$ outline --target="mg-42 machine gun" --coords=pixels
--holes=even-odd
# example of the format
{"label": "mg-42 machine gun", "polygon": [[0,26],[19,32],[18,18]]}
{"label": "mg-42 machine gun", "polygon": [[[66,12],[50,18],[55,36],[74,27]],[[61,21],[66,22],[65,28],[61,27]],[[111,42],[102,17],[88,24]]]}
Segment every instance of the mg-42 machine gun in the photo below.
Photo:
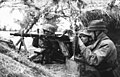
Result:
{"label": "mg-42 machine gun", "polygon": [[[60,34],[50,35],[46,35],[40,34],[42,35],[38,34],[30,34],[26,33],[22,34],[18,33],[10,33],[10,35],[16,36],[20,36],[24,38],[25,37],[30,37],[35,38],[42,39],[42,38],[50,40],[51,42],[55,42],[52,44],[56,44],[53,46],[57,46],[56,47],[49,49],[50,47],[47,49],[49,51],[45,51],[41,53],[39,53],[37,52],[38,55],[34,57],[36,57],[41,54],[42,54],[43,57],[41,63],[43,62],[45,56],[46,59],[44,60],[49,60],[51,57],[51,55],[49,58],[49,54],[52,54],[53,55],[52,58],[54,55],[55,60],[57,60],[57,62],[61,62],[61,63],[65,62],[65,57],[70,57],[72,54],[72,42],[70,42],[70,39],[68,35]],[[32,41],[32,44],[33,46],[39,48],[39,46],[38,41],[34,43]],[[20,46],[19,49],[22,49],[20,47],[22,46]],[[66,49],[63,48],[66,47]],[[62,57],[57,57],[60,56]],[[52,51],[53,49],[53,53]],[[55,53],[54,51],[55,49]],[[47,59],[48,57],[49,59]],[[47,62],[49,61],[45,61]],[[62,45],[64,46],[61,46]],[[58,50],[60,51],[57,51]],[[59,56],[56,56],[57,55]]]}
{"label": "mg-42 machine gun", "polygon": [[41,38],[44,37],[49,39],[53,39],[54,42],[54,39],[57,39],[61,41],[69,42],[70,40],[68,36],[66,35],[59,34],[51,35],[45,35],[33,34],[23,33],[25,34],[15,33],[10,33],[10,35],[18,36],[27,37],[37,37]]}

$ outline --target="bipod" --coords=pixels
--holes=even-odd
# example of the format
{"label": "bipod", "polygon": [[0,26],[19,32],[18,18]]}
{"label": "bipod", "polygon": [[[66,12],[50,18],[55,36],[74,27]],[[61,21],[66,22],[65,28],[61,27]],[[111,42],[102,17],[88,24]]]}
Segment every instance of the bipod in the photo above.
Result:
{"label": "bipod", "polygon": [[25,51],[27,51],[27,49],[24,39],[24,37],[22,37],[20,43],[18,54],[20,51],[22,46],[24,46]]}
{"label": "bipod", "polygon": [[22,46],[24,46],[24,48],[27,52],[27,49],[25,44],[24,37],[22,35],[23,33],[27,34],[28,33],[31,28],[32,30],[33,25],[38,21],[36,21],[29,26],[26,27],[28,27],[25,32],[24,29],[21,34],[21,37],[16,44],[17,46],[20,42],[19,53],[20,51]]}
{"label": "bipod", "polygon": [[[26,52],[27,50],[27,48],[25,43],[24,38],[22,35],[24,34],[24,30],[23,32],[22,30],[21,37],[16,44],[16,47],[18,44],[19,46],[18,51],[19,49],[18,53],[20,53],[21,47],[23,46]],[[19,45],[19,44],[20,44],[21,45]]]}
{"label": "bipod", "polygon": [[[35,26],[33,25],[37,23],[41,14],[41,12],[39,12],[38,15],[33,18],[34,22],[33,20],[33,24],[32,22],[31,25],[27,25],[27,27],[26,32],[22,32],[26,34],[28,33],[30,29],[32,29],[33,26]],[[17,46],[20,42],[19,53],[20,51],[22,46],[24,46],[24,47],[27,52],[27,50],[24,40],[24,38],[21,34],[21,37],[16,44]],[[37,8],[35,9],[39,10],[41,9]]]}

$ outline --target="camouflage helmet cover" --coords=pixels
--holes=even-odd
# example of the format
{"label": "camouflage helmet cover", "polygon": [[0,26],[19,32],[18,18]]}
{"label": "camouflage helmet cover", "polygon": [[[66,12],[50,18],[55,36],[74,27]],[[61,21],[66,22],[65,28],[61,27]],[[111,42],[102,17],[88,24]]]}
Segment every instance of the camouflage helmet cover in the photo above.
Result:
{"label": "camouflage helmet cover", "polygon": [[94,20],[90,22],[87,29],[89,31],[94,31],[99,30],[106,31],[107,30],[106,27],[105,22],[102,20]]}
{"label": "camouflage helmet cover", "polygon": [[57,26],[55,24],[55,26],[51,24],[46,24],[44,25],[43,25],[42,29],[45,30],[50,31],[48,32],[55,33],[53,32],[57,31]]}

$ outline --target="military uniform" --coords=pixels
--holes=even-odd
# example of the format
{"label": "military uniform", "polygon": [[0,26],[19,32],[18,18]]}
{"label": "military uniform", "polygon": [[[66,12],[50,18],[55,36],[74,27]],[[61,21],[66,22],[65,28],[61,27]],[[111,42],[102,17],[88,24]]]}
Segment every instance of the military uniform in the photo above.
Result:
{"label": "military uniform", "polygon": [[91,66],[95,68],[99,71],[100,75],[100,77],[116,77],[113,72],[115,71],[113,70],[117,68],[117,53],[116,48],[114,44],[110,39],[104,32],[105,30],[106,32],[105,24],[104,26],[103,21],[99,20],[93,20],[88,27],[88,31],[94,32],[96,31],[100,31],[102,32],[98,35],[95,36],[97,36],[94,43],[86,47],[82,42],[80,38],[79,41],[79,45],[82,53],[85,58],[87,63]]}
{"label": "military uniform", "polygon": [[43,25],[43,28],[42,28],[44,32],[45,37],[44,35],[43,37],[37,38],[37,37],[33,39],[35,40],[36,39],[36,41],[34,41],[33,45],[34,46],[40,48],[41,48],[42,51],[36,56],[40,55],[38,56],[42,55],[41,59],[40,60],[42,61],[38,61],[44,64],[45,63],[52,63],[53,61],[56,62],[64,63],[65,61],[65,57],[61,51],[61,45],[58,43],[62,43],[57,41],[59,40],[54,39],[50,39],[49,37],[49,40],[46,36],[49,35],[50,35],[54,36],[55,34],[56,29],[57,31],[57,27],[53,25],[49,24],[47,24]]}

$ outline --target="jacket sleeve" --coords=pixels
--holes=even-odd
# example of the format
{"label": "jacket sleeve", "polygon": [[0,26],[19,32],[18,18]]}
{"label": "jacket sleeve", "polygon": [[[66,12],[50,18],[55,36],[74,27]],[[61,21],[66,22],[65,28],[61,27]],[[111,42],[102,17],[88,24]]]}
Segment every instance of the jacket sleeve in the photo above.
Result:
{"label": "jacket sleeve", "polygon": [[100,62],[110,53],[111,49],[110,45],[104,42],[107,42],[105,41],[104,41],[100,43],[99,48],[98,48],[93,51],[90,51],[92,50],[88,47],[83,46],[85,47],[81,47],[81,49],[83,53],[83,55],[88,63],[88,64],[97,66],[97,64],[98,66]]}

